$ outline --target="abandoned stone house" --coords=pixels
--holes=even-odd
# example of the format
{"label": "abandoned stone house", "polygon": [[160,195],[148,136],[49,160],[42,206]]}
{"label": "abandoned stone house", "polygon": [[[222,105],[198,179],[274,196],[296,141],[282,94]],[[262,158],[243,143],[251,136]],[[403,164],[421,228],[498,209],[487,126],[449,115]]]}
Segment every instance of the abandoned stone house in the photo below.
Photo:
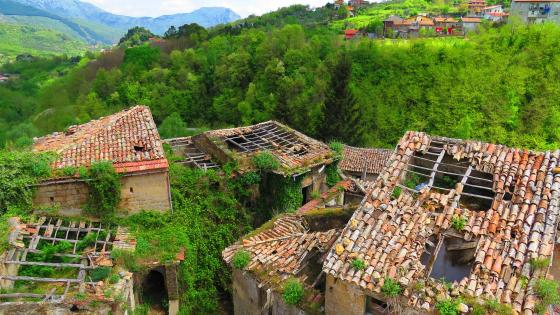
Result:
{"label": "abandoned stone house", "polygon": [[[269,121],[251,126],[209,131],[196,136],[166,140],[170,144],[177,155],[183,157],[181,164],[202,169],[212,169],[231,162],[235,163],[240,173],[255,171],[253,156],[263,152],[269,152],[278,160],[280,167],[265,174],[272,181],[279,177],[286,178],[291,177],[293,181],[300,181],[303,195],[303,205],[311,200],[314,193],[321,193],[327,191],[325,168],[334,162],[334,155],[328,146],[276,121]],[[274,195],[264,196],[273,199]]]}
{"label": "abandoned stone house", "polygon": [[[58,156],[54,165],[55,169],[89,167],[93,162],[106,161],[112,162],[115,169],[121,176],[121,199],[118,209],[130,214],[145,210],[168,211],[171,207],[168,173],[168,162],[164,154],[161,140],[149,108],[144,106],[137,106],[106,117],[82,125],[69,127],[65,132],[58,132],[34,140],[33,152],[55,152]],[[43,181],[37,185],[37,189],[33,202],[36,208],[57,206],[60,215],[80,215],[89,195],[86,181],[74,176]]]}
{"label": "abandoned stone house", "polygon": [[[258,234],[249,236],[222,252],[226,262],[231,262],[234,253],[242,249],[251,253],[251,263],[243,270],[234,270],[234,304],[236,314],[257,314],[269,310],[274,314],[310,314],[319,307],[327,314],[386,314],[390,303],[381,291],[386,279],[394,279],[404,290],[396,303],[405,308],[422,313],[432,311],[438,299],[472,296],[508,304],[518,313],[535,314],[537,299],[533,288],[538,278],[557,275],[558,264],[554,259],[559,208],[560,170],[560,152],[535,152],[480,142],[429,136],[425,133],[408,132],[400,141],[385,167],[350,218],[344,217],[343,211],[334,214],[326,207],[278,218]],[[276,290],[287,277],[295,277],[305,284],[306,296],[296,307],[287,307]],[[549,268],[539,269],[530,267],[532,259],[550,259]],[[355,269],[353,260],[361,260],[366,268]],[[312,224],[322,212],[322,224]],[[460,305],[463,310],[468,311],[468,305]]]}
{"label": "abandoned stone house", "polygon": [[345,146],[344,148],[342,161],[338,165],[339,169],[346,175],[353,178],[372,182],[376,180],[378,176],[384,168],[387,162],[392,154],[393,150],[369,148],[358,148],[349,146]]}

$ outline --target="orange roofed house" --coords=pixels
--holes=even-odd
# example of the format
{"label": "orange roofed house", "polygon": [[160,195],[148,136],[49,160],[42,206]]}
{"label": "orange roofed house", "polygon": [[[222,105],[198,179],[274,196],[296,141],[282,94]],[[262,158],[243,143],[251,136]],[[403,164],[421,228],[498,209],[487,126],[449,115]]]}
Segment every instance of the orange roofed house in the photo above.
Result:
{"label": "orange roofed house", "polygon": [[[171,209],[171,204],[168,174],[168,162],[164,154],[161,140],[149,108],[144,106],[137,106],[106,117],[82,125],[69,127],[65,132],[57,132],[35,140],[33,148],[34,152],[54,152],[59,155],[54,164],[55,169],[87,167],[98,161],[111,161],[115,169],[121,176],[121,200],[118,208],[130,214],[145,210],[165,211]],[[39,184],[34,199],[34,207],[57,206],[62,215],[80,215],[89,195],[87,182],[74,176],[48,180]]]}

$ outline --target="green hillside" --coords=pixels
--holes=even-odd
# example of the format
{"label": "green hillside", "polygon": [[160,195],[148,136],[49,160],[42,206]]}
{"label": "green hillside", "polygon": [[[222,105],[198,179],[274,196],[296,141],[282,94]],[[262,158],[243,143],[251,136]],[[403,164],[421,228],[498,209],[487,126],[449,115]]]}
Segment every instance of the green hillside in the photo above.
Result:
{"label": "green hillside", "polygon": [[31,54],[36,56],[40,56],[62,54],[66,54],[70,55],[81,54],[88,49],[88,44],[76,38],[57,31],[40,27],[7,23],[0,22],[0,64],[13,59],[20,54]]}

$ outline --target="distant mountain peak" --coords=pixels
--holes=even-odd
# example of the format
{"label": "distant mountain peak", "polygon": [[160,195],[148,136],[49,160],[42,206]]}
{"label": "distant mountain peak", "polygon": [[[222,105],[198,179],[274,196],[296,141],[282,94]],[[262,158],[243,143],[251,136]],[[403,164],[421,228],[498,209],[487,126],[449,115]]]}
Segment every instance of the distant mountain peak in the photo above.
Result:
{"label": "distant mountain peak", "polygon": [[166,15],[158,17],[132,17],[110,13],[90,3],[83,2],[78,0],[13,0],[19,3],[70,19],[75,20],[80,20],[89,23],[97,23],[112,28],[121,33],[135,26],[141,26],[149,29],[156,34],[162,34],[171,26],[180,26],[185,24],[196,23],[204,27],[210,27],[231,22],[241,18],[238,14],[228,8],[222,7],[202,7],[192,12]]}

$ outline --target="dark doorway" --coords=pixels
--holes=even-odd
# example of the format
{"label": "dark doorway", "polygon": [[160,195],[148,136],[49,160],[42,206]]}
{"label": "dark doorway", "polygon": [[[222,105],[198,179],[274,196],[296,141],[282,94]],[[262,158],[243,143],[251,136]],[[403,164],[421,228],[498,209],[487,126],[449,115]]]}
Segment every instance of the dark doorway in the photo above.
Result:
{"label": "dark doorway", "polygon": [[156,270],[151,270],[142,282],[142,302],[149,305],[151,309],[151,313],[158,314],[167,314],[168,306],[168,298],[164,275],[160,271]]}
{"label": "dark doorway", "polygon": [[310,201],[311,201],[312,187],[312,185],[308,185],[310,186],[305,187],[302,189],[303,199],[302,206],[306,204]]}

